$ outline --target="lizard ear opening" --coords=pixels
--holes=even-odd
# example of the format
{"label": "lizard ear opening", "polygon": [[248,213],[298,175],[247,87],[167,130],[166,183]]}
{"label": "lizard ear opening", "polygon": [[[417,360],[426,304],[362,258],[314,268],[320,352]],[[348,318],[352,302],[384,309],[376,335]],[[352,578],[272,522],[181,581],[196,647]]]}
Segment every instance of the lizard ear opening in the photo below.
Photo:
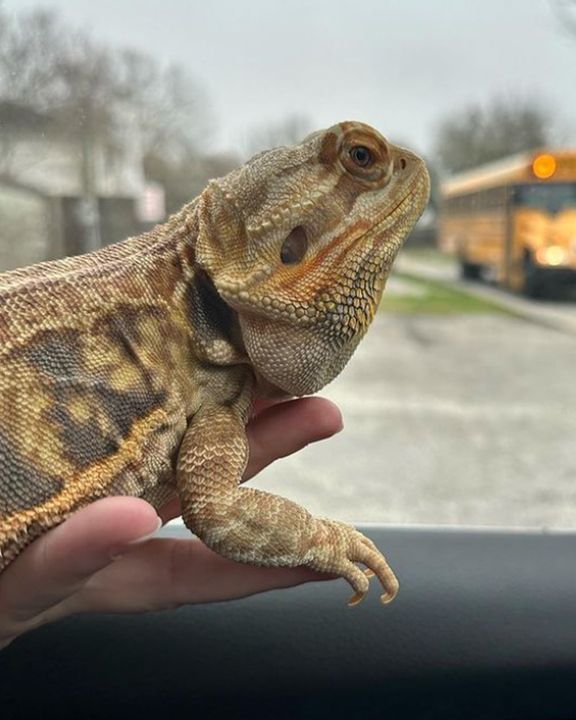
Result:
{"label": "lizard ear opening", "polygon": [[286,265],[296,264],[302,260],[308,248],[308,239],[305,229],[301,226],[297,226],[291,231],[282,244],[280,255],[281,262]]}

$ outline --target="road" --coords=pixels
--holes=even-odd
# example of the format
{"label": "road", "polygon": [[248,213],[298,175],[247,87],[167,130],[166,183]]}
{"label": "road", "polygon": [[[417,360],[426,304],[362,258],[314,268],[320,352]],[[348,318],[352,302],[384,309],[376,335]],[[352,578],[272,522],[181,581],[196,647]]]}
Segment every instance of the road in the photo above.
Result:
{"label": "road", "polygon": [[[344,411],[345,429],[339,436],[308,448],[296,456],[277,463],[252,483],[301,502],[316,514],[325,514],[345,520],[392,523],[456,524],[576,528],[576,337],[569,322],[564,326],[495,313],[434,316],[381,313],[344,373],[322,393],[336,401]],[[576,305],[558,308],[572,318]]]}

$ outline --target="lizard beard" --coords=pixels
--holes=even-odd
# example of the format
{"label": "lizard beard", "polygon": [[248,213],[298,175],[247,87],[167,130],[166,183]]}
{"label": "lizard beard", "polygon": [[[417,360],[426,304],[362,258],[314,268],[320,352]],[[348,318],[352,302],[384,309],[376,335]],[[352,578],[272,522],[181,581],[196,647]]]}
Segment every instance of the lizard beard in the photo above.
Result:
{"label": "lizard beard", "polygon": [[328,338],[324,337],[313,327],[297,327],[253,315],[240,315],[240,323],[246,349],[254,366],[262,377],[274,386],[291,395],[298,396],[313,394],[322,388],[338,375],[347,363],[360,341],[362,334],[358,334],[342,345],[337,346]]}

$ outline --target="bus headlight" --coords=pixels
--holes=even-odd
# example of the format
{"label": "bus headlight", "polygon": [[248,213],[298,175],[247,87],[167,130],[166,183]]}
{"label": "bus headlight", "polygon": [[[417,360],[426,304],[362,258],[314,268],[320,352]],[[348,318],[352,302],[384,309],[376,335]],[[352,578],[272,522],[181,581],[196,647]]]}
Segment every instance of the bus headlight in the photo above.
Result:
{"label": "bus headlight", "polygon": [[565,248],[558,246],[551,246],[538,249],[536,253],[536,258],[539,263],[543,265],[558,266],[566,262],[568,253]]}

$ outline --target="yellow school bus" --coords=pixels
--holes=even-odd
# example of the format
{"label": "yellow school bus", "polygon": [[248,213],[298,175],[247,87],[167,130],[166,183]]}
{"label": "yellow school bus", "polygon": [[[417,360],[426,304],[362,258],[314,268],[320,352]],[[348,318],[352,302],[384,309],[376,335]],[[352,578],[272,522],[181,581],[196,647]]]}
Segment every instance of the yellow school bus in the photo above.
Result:
{"label": "yellow school bus", "polygon": [[442,201],[439,222],[439,244],[442,251],[454,253],[459,260],[462,277],[470,279],[489,278],[506,287],[533,297],[545,295],[552,286],[562,284],[576,284],[576,149],[553,151],[549,150],[519,155],[456,175],[443,184],[441,190]]}

